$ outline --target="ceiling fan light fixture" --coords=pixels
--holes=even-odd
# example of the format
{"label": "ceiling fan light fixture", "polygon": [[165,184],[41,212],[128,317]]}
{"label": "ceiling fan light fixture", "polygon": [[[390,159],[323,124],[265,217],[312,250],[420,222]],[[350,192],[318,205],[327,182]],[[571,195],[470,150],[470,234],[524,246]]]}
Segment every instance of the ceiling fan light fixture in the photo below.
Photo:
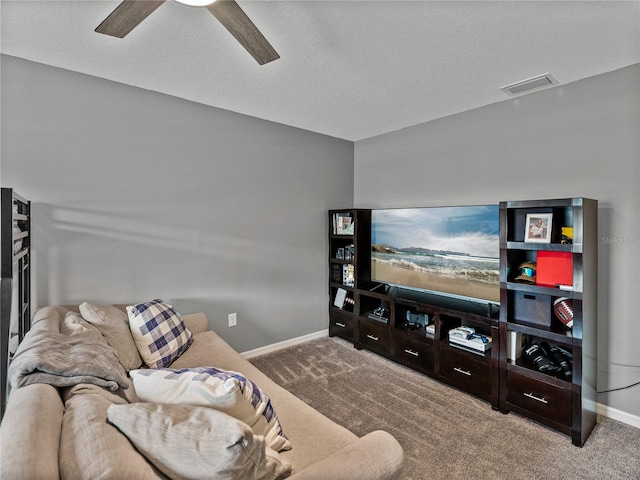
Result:
{"label": "ceiling fan light fixture", "polygon": [[215,3],[216,0],[173,0],[176,2],[185,5],[195,7],[206,7],[214,3]]}
{"label": "ceiling fan light fixture", "polygon": [[[281,57],[279,55],[252,21],[234,0],[226,0],[217,2],[213,0],[173,0],[181,4],[196,7],[206,7],[211,13],[261,66]],[[115,37],[123,38],[167,0],[124,0],[95,30],[95,32]]]}

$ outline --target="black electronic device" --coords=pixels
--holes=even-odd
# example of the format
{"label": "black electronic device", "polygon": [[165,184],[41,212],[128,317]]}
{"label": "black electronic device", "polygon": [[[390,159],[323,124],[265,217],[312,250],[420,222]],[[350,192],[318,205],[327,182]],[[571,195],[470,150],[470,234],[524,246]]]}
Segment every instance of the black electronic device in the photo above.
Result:
{"label": "black electronic device", "polygon": [[416,324],[420,327],[426,327],[430,322],[428,314],[424,313],[414,313],[407,309],[406,316],[406,323]]}
{"label": "black electronic device", "polygon": [[370,279],[374,282],[486,304],[490,301],[497,305],[500,301],[499,246],[499,205],[478,205],[472,206],[430,207],[395,209],[375,209],[371,211],[371,248]]}
{"label": "black electronic device", "polygon": [[420,329],[424,327],[420,323],[412,322],[407,321],[402,324],[401,325],[401,329],[402,328],[409,331],[415,331]]}
{"label": "black electronic device", "polygon": [[370,319],[385,323],[388,323],[390,312],[389,314],[389,309],[382,307],[378,307],[373,311],[371,312],[367,315]]}

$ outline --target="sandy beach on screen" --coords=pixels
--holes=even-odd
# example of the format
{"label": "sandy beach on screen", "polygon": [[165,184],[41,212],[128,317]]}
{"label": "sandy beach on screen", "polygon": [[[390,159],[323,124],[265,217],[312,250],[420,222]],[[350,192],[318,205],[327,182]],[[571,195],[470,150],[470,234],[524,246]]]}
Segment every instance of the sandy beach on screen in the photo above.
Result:
{"label": "sandy beach on screen", "polygon": [[498,302],[500,301],[500,296],[498,286],[475,280],[434,275],[423,272],[418,273],[417,271],[374,261],[372,264],[372,278],[383,278],[390,283],[404,284],[408,284],[431,290],[439,291],[444,290],[451,293],[478,298],[487,299]]}

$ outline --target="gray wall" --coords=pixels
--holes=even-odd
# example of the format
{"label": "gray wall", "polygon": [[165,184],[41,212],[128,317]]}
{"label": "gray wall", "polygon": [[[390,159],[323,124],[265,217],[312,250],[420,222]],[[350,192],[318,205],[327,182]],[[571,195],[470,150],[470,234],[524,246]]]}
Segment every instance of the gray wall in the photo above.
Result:
{"label": "gray wall", "polygon": [[[353,143],[185,101],[180,99],[2,55],[1,114],[2,186],[11,187],[34,202],[35,281],[37,306],[85,301],[126,303],[162,298],[184,313],[203,311],[209,315],[211,326],[241,352],[328,328],[326,209],[350,207],[353,201]],[[227,314],[238,313],[238,327],[227,328]]]}
{"label": "gray wall", "polygon": [[[11,186],[34,201],[37,306],[54,303],[136,301],[162,297],[184,312],[203,311],[210,316],[211,326],[241,352],[327,328],[326,209],[349,207],[391,207],[494,203],[504,200],[582,196],[599,199],[599,391],[637,382],[640,375],[640,321],[637,312],[640,264],[640,65],[361,141],[355,144],[158,94],[2,55],[1,136],[2,186]],[[599,395],[599,402],[640,417],[640,388]],[[226,328],[227,313],[238,312],[239,326]]]}
{"label": "gray wall", "polygon": [[[599,257],[598,390],[608,390],[640,381],[640,317],[638,310],[640,291],[640,64],[621,70],[492,105],[358,142],[355,146],[355,187],[354,202],[356,207],[401,207],[495,203],[504,200],[556,198],[581,196],[599,200]],[[598,396],[598,402],[640,417],[640,386]]]}

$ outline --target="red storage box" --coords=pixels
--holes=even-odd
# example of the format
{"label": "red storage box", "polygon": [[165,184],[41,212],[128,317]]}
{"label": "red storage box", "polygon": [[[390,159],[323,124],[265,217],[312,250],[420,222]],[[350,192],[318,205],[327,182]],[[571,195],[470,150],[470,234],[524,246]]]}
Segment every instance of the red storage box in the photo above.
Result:
{"label": "red storage box", "polygon": [[538,251],[536,265],[536,284],[542,286],[551,287],[555,287],[559,285],[573,285],[573,256],[571,252]]}

